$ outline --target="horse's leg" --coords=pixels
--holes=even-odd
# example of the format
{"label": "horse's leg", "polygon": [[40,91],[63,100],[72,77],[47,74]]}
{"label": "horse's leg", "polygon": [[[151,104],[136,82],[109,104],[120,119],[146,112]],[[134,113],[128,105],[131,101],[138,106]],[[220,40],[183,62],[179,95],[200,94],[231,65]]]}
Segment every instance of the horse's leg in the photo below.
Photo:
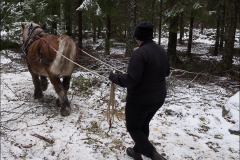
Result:
{"label": "horse's leg", "polygon": [[41,87],[42,91],[48,90],[47,89],[48,85],[48,81],[46,76],[40,76],[41,82]]}
{"label": "horse's leg", "polygon": [[69,103],[67,95],[65,90],[61,82],[59,77],[49,74],[49,77],[51,82],[55,89],[55,90],[58,95],[59,102],[61,109],[61,114],[62,116],[66,116],[70,115],[71,110],[70,107],[70,103]]}
{"label": "horse's leg", "polygon": [[[62,84],[64,88],[65,94],[67,94],[67,92],[69,89],[70,84],[71,76],[64,76],[63,79]],[[57,106],[61,107],[60,106],[60,103],[58,98],[56,102]]]}
{"label": "horse's leg", "polygon": [[66,92],[67,95],[67,92],[69,89],[70,84],[71,76],[64,76],[63,79],[62,83],[64,88]]}
{"label": "horse's leg", "polygon": [[33,72],[30,66],[28,64],[28,69],[31,74],[33,83],[34,85],[34,97],[35,99],[39,99],[43,97],[42,91],[40,83],[39,76]]}

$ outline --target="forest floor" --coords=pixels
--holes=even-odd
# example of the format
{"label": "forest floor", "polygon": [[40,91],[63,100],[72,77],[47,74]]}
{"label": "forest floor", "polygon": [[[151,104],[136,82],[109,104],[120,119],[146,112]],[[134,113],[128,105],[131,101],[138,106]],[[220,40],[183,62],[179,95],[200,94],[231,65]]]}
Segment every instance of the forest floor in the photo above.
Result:
{"label": "forest floor", "polygon": [[[85,160],[87,156],[88,160],[103,160],[107,159],[112,160],[130,160],[125,151],[126,147],[131,147],[133,143],[125,128],[124,115],[124,111],[126,90],[120,87],[116,86],[116,99],[117,113],[116,118],[110,129],[105,116],[109,94],[109,82],[104,81],[78,67],[74,71],[71,85],[68,96],[71,102],[72,111],[71,115],[67,117],[62,117],[59,113],[59,109],[55,106],[56,96],[52,85],[49,86],[47,91],[44,92],[44,99],[40,100],[33,100],[32,94],[33,88],[31,77],[28,71],[20,49],[9,49],[0,51],[1,55],[1,159],[5,160],[20,159]],[[230,128],[239,121],[239,118],[225,119],[222,115],[222,107],[226,105],[230,98],[238,92],[240,87],[239,76],[240,59],[239,58],[239,46],[235,48],[233,70],[220,73],[215,72],[222,55],[215,57],[211,56],[211,44],[193,43],[193,44],[193,55],[191,60],[186,57],[186,44],[178,45],[178,55],[182,62],[171,68],[171,76],[167,79],[168,83],[168,94],[165,104],[157,113],[151,122],[150,130],[151,130],[150,140],[161,154],[169,160],[182,159],[186,159],[191,160],[195,159],[210,160],[226,159],[239,160],[239,136],[229,133]],[[127,70],[128,62],[129,58],[124,57],[124,44],[114,41],[110,55],[105,55],[103,49],[95,49],[100,47],[103,41],[99,41],[96,45],[86,46],[90,44],[85,43],[83,49],[90,54],[115,67],[123,71]],[[109,73],[112,69],[82,53],[81,53],[78,63],[83,66],[107,77]],[[166,43],[163,43],[163,47],[166,48]],[[145,156],[143,160],[148,160]]]}

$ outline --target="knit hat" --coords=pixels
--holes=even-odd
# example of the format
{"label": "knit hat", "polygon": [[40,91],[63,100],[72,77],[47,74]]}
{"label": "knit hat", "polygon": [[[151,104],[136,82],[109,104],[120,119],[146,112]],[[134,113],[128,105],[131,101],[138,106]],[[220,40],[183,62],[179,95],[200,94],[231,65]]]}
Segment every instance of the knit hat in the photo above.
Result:
{"label": "knit hat", "polygon": [[154,25],[150,22],[148,21],[144,21],[146,22],[142,22],[137,25],[134,30],[134,35],[133,35],[135,39],[143,41],[145,41],[153,39],[153,29]]}

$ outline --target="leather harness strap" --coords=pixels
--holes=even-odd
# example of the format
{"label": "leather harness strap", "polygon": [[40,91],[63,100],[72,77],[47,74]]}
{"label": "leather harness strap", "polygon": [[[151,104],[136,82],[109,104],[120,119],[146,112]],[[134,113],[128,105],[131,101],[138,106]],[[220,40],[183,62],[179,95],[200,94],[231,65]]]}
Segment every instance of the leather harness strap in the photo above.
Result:
{"label": "leather harness strap", "polygon": [[[33,59],[28,57],[28,47],[34,42],[39,39],[41,39],[41,38],[43,35],[42,33],[43,31],[40,32],[33,37],[31,39],[30,37],[34,30],[38,28],[42,28],[39,26],[34,27],[30,26],[28,30],[28,37],[26,41],[23,46],[23,51],[25,55],[24,55],[27,60],[29,60],[42,63],[48,64],[54,61],[53,60],[51,53],[50,55],[52,60],[43,60],[42,57],[42,42],[43,44],[42,39],[41,42],[40,53],[39,57],[40,55],[40,59]],[[48,43],[49,45],[49,41],[51,40],[52,35],[51,35],[49,40],[48,38]],[[49,46],[48,49],[48,50],[50,54]]]}

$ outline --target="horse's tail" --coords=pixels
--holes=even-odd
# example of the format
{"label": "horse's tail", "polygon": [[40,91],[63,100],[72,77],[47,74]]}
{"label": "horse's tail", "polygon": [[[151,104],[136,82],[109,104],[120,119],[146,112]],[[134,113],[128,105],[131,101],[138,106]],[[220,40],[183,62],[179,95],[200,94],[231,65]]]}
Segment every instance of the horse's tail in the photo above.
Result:
{"label": "horse's tail", "polygon": [[[50,69],[51,72],[57,75],[68,76],[69,76],[72,74],[74,67],[74,63],[70,62],[76,60],[77,56],[76,46],[73,40],[68,36],[62,36],[58,38],[59,45],[58,52],[57,52],[55,60],[54,60],[52,65]],[[67,57],[68,59],[64,58]],[[70,59],[71,61],[67,60]],[[64,56],[66,57],[63,57]]]}

